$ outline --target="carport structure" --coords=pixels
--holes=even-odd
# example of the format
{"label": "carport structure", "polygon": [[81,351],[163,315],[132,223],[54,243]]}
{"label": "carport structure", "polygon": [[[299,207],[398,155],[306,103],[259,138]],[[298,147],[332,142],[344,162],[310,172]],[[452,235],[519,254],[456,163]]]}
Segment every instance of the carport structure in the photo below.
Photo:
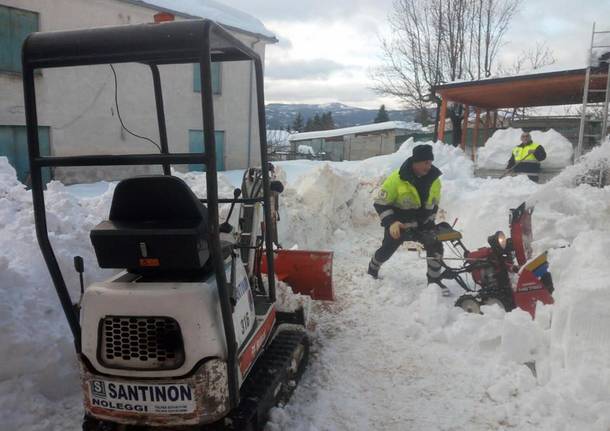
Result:
{"label": "carport structure", "polygon": [[[561,71],[453,83],[436,86],[433,90],[442,99],[438,124],[438,139],[444,142],[445,134],[445,121],[447,117],[447,107],[450,102],[464,105],[464,113],[460,146],[465,151],[469,114],[473,108],[475,112],[475,119],[472,143],[472,156],[474,160],[479,130],[481,111],[485,111],[486,115],[484,133],[489,137],[489,128],[497,124],[497,109],[548,106],[578,104],[583,104],[583,95],[587,74],[587,68]],[[608,75],[608,67],[591,68],[589,78],[589,103],[597,103],[604,102]]]}

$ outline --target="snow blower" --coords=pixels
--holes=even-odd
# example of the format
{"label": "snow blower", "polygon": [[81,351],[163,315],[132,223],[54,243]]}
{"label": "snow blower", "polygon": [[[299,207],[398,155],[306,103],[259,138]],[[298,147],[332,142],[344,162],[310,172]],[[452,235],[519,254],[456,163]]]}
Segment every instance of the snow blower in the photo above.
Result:
{"label": "snow blower", "polygon": [[[518,208],[510,210],[509,222],[511,233],[510,239],[500,230],[488,237],[488,246],[469,251],[461,241],[462,235],[447,223],[440,223],[436,228],[436,239],[448,245],[456,254],[457,258],[444,258],[445,261],[458,260],[464,263],[459,267],[451,267],[443,261],[444,271],[441,278],[455,280],[467,293],[458,298],[455,305],[469,312],[480,313],[481,305],[498,304],[508,312],[517,307],[529,312],[534,318],[537,301],[547,305],[552,303],[553,284],[551,274],[548,270],[547,252],[533,258],[531,246],[532,237],[531,218],[533,207],[526,207],[524,202]],[[473,283],[467,283],[464,274],[470,274]]]}

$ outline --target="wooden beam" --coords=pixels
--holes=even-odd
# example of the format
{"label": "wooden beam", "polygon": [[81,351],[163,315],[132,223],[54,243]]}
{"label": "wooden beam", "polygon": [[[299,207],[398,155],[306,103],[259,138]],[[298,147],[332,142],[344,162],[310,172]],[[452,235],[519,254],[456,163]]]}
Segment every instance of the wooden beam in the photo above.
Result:
{"label": "wooden beam", "polygon": [[440,114],[438,122],[438,140],[444,142],[445,134],[445,124],[446,116],[447,104],[447,100],[448,99],[444,98],[442,100]]}
{"label": "wooden beam", "polygon": [[464,105],[463,114],[463,119],[462,130],[461,141],[460,146],[463,151],[465,151],[465,146],[468,128],[468,120],[470,108],[469,105]]}
{"label": "wooden beam", "polygon": [[473,162],[476,161],[476,151],[478,143],[478,137],[480,118],[480,108],[476,107],[475,110],[476,114],[475,123],[475,127],[473,132],[472,151],[472,155],[471,155]]}
{"label": "wooden beam", "polygon": [[490,115],[491,113],[489,109],[486,110],[485,130],[485,140],[486,142],[489,138],[490,119]]}

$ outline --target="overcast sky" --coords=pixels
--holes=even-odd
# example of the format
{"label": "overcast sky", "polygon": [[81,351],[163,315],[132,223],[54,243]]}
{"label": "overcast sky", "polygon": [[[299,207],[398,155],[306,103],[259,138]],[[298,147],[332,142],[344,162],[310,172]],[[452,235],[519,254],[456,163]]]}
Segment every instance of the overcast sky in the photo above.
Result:
{"label": "overcast sky", "polygon": [[[369,70],[379,62],[379,38],[389,35],[387,17],[392,8],[392,0],[302,0],[295,2],[284,0],[219,0],[223,3],[248,13],[261,20],[269,30],[276,34],[279,43],[266,47],[266,102],[321,103],[339,102],[354,106],[377,108],[382,103],[391,108],[400,108],[400,101],[381,97],[370,90]],[[505,45],[498,59],[508,66],[522,50],[543,42],[552,49],[558,67],[568,69],[585,67],[586,54],[589,48],[592,24],[596,19],[598,30],[610,30],[610,0],[523,0],[520,9],[514,18],[504,40]]]}

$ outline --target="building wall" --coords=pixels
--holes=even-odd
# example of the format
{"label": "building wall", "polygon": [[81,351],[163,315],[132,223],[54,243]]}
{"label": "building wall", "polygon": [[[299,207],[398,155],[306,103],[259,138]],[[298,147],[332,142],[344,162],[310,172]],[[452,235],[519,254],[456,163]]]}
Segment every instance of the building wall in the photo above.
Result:
{"label": "building wall", "polygon": [[326,152],[328,159],[333,161],[352,160],[361,160],[379,155],[390,154],[396,151],[396,130],[385,131],[366,134],[351,134],[342,136],[342,140],[338,141],[336,137],[331,140],[322,138],[296,141],[291,141],[292,151],[296,152],[299,145],[306,145],[311,146],[316,153],[322,152]]}
{"label": "building wall", "polygon": [[393,153],[395,150],[395,133],[393,130],[378,133],[363,135],[348,135],[344,137],[344,160],[362,160],[370,157]]}
{"label": "building wall", "polygon": [[[50,127],[52,155],[143,153],[153,153],[159,151],[150,143],[132,136],[123,130],[118,119],[115,104],[115,87],[113,75],[109,65],[73,68],[45,69],[36,75],[36,79],[39,124]],[[250,96],[252,68],[249,62],[230,62],[221,65],[222,82],[220,95],[214,95],[215,128],[224,132],[224,169],[236,169],[260,163],[256,98]],[[100,26],[144,23],[153,21],[154,10],[115,0],[0,0],[0,5],[39,12],[39,31],[62,30]],[[193,65],[169,65],[160,67],[170,152],[187,152],[189,147],[189,130],[202,130],[200,93],[193,91]],[[115,64],[118,81],[118,99],[121,116],[127,128],[158,143],[159,139],[151,75],[149,67],[137,64]],[[0,72],[0,125],[25,125],[21,75]],[[112,167],[108,168],[60,168],[55,171],[55,177],[67,183],[83,182],[120,177],[146,171],[143,167],[133,168]],[[243,42],[250,46],[264,59],[265,43],[242,33],[233,33]],[[185,171],[187,166],[175,166],[179,170]]]}

